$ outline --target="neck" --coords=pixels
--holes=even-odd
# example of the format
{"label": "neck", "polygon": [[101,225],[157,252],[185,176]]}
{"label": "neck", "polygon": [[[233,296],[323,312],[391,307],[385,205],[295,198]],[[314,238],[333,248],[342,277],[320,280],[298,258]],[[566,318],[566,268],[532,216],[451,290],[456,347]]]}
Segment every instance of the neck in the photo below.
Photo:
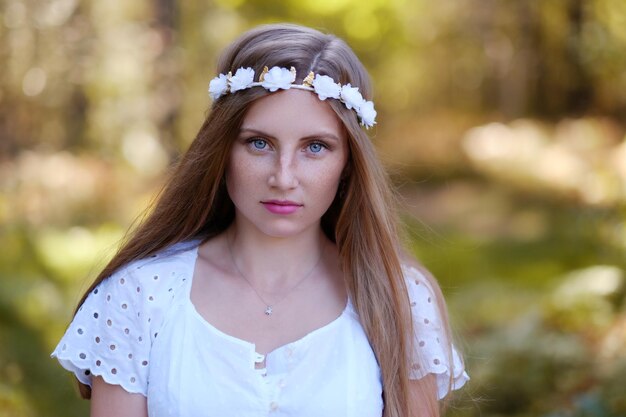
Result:
{"label": "neck", "polygon": [[296,283],[317,266],[327,241],[321,228],[314,228],[294,236],[286,237],[274,237],[259,233],[250,232],[248,228],[243,228],[235,221],[227,232],[227,243],[230,247],[236,267],[255,288],[269,292],[279,291]]}

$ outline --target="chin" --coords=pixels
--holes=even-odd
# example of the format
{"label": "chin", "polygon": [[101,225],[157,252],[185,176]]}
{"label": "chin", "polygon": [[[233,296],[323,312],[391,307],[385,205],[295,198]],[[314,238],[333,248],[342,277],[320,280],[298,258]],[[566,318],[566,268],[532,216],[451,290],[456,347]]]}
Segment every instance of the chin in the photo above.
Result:
{"label": "chin", "polygon": [[309,231],[314,227],[321,228],[320,222],[310,225],[294,224],[291,222],[277,222],[275,223],[271,222],[256,226],[258,230],[265,235],[275,238],[287,238],[296,236]]}
{"label": "chin", "polygon": [[285,227],[281,228],[267,228],[259,229],[262,233],[270,237],[277,238],[288,238],[296,236],[305,231],[307,229],[297,228],[290,228]]}

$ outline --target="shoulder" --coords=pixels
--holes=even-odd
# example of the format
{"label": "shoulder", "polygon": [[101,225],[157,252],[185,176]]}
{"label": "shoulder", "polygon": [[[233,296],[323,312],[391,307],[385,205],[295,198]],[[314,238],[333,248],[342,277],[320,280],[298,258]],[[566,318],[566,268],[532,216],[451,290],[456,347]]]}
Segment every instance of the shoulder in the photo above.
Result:
{"label": "shoulder", "polygon": [[409,284],[412,284],[416,286],[422,285],[429,290],[438,294],[441,292],[440,288],[436,278],[432,275],[428,269],[414,257],[403,250],[400,255],[400,261],[403,274],[408,287],[410,288]]}
{"label": "shoulder", "polygon": [[188,267],[190,262],[195,256],[199,241],[187,241],[172,245],[146,258],[133,261],[118,269],[113,275],[123,276],[123,275],[139,277],[143,277],[152,273],[164,270],[181,271]]}
{"label": "shoulder", "polygon": [[448,324],[447,311],[444,299],[439,286],[434,277],[424,268],[413,265],[402,264],[402,268],[413,320],[414,330],[422,334],[442,331],[448,334]]}
{"label": "shoulder", "polygon": [[402,264],[402,268],[408,293],[413,325],[412,346],[410,358],[410,378],[415,380],[420,379],[429,374],[435,374],[439,399],[445,397],[451,390],[460,388],[469,379],[461,356],[453,343],[450,330],[446,306],[441,290],[436,280],[428,270],[413,260]]}
{"label": "shoulder", "polygon": [[411,260],[407,262],[405,260],[401,265],[403,274],[409,297],[411,300],[411,305],[414,306],[419,302],[425,302],[425,304],[433,304],[436,300],[443,304],[443,295],[440,287],[435,277],[424,267],[415,261]]}
{"label": "shoulder", "polygon": [[149,370],[151,347],[175,300],[183,300],[193,271],[196,244],[185,244],[175,245],[148,258],[135,261],[123,266],[96,286],[87,296],[52,355],[58,359],[62,366],[73,372],[82,383],[91,385],[93,375],[102,376],[107,383],[122,386],[126,391],[146,395]]}
{"label": "shoulder", "polygon": [[116,290],[117,293],[134,293],[138,294],[145,293],[148,301],[156,301],[150,298],[149,292],[168,292],[172,286],[180,285],[188,279],[193,270],[195,255],[198,242],[190,241],[175,244],[146,258],[133,261],[121,267],[110,276],[104,279],[92,292],[97,294],[102,289]]}
{"label": "shoulder", "polygon": [[157,330],[176,299],[182,300],[187,294],[187,288],[191,281],[191,276],[193,272],[196,245],[185,244],[177,244],[145,259],[136,260],[120,268],[97,285],[88,295],[85,301],[78,311],[77,318],[85,315],[94,317],[98,321],[104,320],[107,325],[125,323],[152,335]]}

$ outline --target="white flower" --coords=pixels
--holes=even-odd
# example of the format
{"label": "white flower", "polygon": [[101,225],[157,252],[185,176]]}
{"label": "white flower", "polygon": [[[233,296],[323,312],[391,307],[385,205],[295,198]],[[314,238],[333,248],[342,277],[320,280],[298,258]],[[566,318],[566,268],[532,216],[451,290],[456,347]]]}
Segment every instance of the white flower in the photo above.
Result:
{"label": "white flower", "polygon": [[313,78],[313,71],[304,79],[302,85],[295,86],[296,72],[294,66],[289,69],[275,66],[270,69],[265,66],[259,78],[258,82],[254,82],[255,71],[249,67],[245,68],[241,67],[237,69],[234,75],[230,72],[226,75],[220,74],[210,81],[208,91],[214,101],[225,94],[232,93],[255,86],[261,86],[271,92],[275,92],[280,89],[286,90],[295,87],[314,91],[320,100],[324,101],[328,98],[338,99],[344,104],[346,108],[355,112],[361,125],[367,128],[374,126],[377,114],[372,101],[366,101],[360,92],[358,87],[353,87],[349,84],[343,85],[335,82],[330,76],[318,74]]}
{"label": "white flower", "polygon": [[330,98],[339,99],[341,92],[341,86],[334,81],[331,77],[324,75],[316,75],[312,85],[320,100],[324,100],[330,97]]}
{"label": "white flower", "polygon": [[265,74],[261,83],[262,86],[267,89],[271,92],[275,92],[279,89],[289,89],[291,85],[295,80],[295,71],[293,72],[284,68],[274,66]]}
{"label": "white flower", "polygon": [[242,68],[237,69],[236,73],[231,77],[229,81],[230,87],[230,91],[234,92],[248,88],[253,81],[254,75],[254,70],[251,68]]}
{"label": "white flower", "polygon": [[223,74],[219,74],[219,75],[210,81],[209,85],[209,89],[208,89],[210,97],[214,100],[218,99],[221,96],[227,92],[228,88],[228,80],[227,76]]}
{"label": "white flower", "polygon": [[341,99],[345,104],[348,109],[354,109],[358,112],[361,106],[365,101],[359,91],[357,87],[352,87],[349,83],[341,88]]}
{"label": "white flower", "polygon": [[372,127],[376,123],[375,120],[377,113],[374,107],[374,103],[371,101],[365,101],[361,106],[358,113],[361,119],[361,124],[367,128]]}

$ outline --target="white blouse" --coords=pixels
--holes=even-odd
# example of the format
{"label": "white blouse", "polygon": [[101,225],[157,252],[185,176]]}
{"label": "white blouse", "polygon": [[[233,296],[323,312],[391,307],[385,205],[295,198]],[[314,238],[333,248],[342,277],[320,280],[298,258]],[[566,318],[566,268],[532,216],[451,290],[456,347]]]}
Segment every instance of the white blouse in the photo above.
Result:
{"label": "white blouse", "polygon": [[[276,416],[381,417],[383,408],[381,372],[376,359],[350,300],[338,318],[298,340],[280,347],[265,355],[256,353],[255,344],[231,336],[215,328],[197,312],[190,300],[190,291],[199,240],[176,245],[150,258],[130,263],[102,282],[92,291],[74,318],[52,355],[84,384],[91,385],[92,375],[101,376],[107,383],[119,385],[128,392],[141,394],[147,397],[149,417],[184,416]],[[412,353],[411,378],[418,379],[429,373],[436,374],[441,399],[448,393],[451,372],[453,390],[461,387],[469,378],[456,351],[452,351],[453,367],[449,363],[445,348],[445,335],[432,290],[424,276],[414,268],[403,266],[413,313],[415,349]],[[265,369],[256,368],[265,361]]]}

